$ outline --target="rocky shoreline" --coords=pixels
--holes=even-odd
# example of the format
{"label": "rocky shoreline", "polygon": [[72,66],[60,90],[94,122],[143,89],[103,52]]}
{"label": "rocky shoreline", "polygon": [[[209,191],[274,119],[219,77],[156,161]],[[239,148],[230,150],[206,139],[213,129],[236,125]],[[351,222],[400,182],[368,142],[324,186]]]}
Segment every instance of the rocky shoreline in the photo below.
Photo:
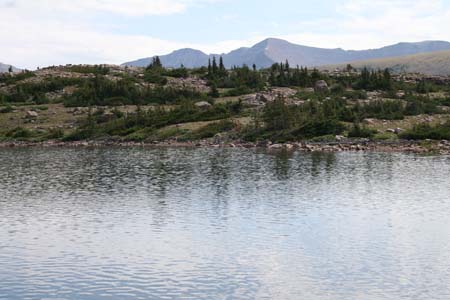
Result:
{"label": "rocky shoreline", "polygon": [[313,152],[359,152],[363,151],[370,152],[398,152],[424,154],[431,154],[450,155],[450,141],[432,141],[428,140],[424,141],[380,141],[356,140],[329,142],[297,142],[277,144],[265,141],[254,143],[238,141],[223,143],[216,143],[209,140],[178,142],[180,141],[168,141],[147,143],[141,142],[130,142],[111,140],[93,140],[89,141],[66,142],[58,141],[33,142],[21,141],[14,141],[0,142],[0,148],[20,148],[37,147],[50,148],[48,147],[61,148],[65,147],[72,148],[89,147],[93,148],[98,147],[166,147],[174,147],[197,148],[195,147],[225,148],[266,149],[270,151],[290,151]]}

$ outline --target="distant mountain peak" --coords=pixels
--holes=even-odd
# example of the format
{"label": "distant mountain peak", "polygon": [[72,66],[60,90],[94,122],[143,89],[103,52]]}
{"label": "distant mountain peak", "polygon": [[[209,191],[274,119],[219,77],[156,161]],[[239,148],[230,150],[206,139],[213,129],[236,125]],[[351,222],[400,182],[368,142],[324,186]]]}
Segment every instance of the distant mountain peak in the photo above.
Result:
{"label": "distant mountain peak", "polygon": [[[311,67],[344,63],[363,60],[394,57],[439,51],[450,50],[450,43],[443,41],[425,41],[414,43],[403,42],[377,49],[363,50],[343,50],[342,48],[328,49],[298,45],[294,44],[282,39],[276,38],[268,38],[260,42],[249,48],[243,47],[222,55],[226,67],[239,66],[244,64],[249,65],[255,64],[258,68],[263,68],[271,66],[274,62],[283,62],[287,59],[293,67],[295,65]],[[188,48],[183,48],[175,51],[167,55],[160,56],[163,65],[170,67],[178,67],[182,64],[188,68],[204,66],[208,65],[208,59],[219,54],[206,54],[199,50]],[[126,63],[123,65],[136,66],[146,66],[151,62],[151,58],[147,58]]]}
{"label": "distant mountain peak", "polygon": [[198,54],[202,54],[206,55],[205,53],[199,50],[191,48],[181,48],[183,49],[179,49],[172,52],[172,54],[175,53],[181,53]]}
{"label": "distant mountain peak", "polygon": [[13,71],[14,72],[18,72],[21,70],[11,65],[2,63],[0,61],[0,73],[8,73],[11,66]]}

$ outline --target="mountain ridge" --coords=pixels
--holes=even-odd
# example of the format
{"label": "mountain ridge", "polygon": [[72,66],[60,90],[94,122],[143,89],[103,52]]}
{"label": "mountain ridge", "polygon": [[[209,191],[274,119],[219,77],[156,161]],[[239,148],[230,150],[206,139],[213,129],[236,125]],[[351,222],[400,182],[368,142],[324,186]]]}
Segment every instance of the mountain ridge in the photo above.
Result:
{"label": "mountain ridge", "polygon": [[[439,51],[427,53],[422,53],[411,55],[375,59],[359,61],[355,61],[350,64],[355,68],[360,69],[365,67],[372,70],[383,69],[389,69],[395,73],[418,73],[426,75],[431,75],[450,76],[450,50],[445,50],[443,51]],[[334,65],[325,65],[320,67],[321,70],[328,69],[330,70],[335,69],[342,69],[346,67],[346,64],[338,64]]]}
{"label": "mountain ridge", "polygon": [[9,68],[12,67],[13,71],[14,72],[18,72],[21,70],[11,65],[2,63],[0,61],[0,73],[7,73],[9,72]]}
{"label": "mountain ridge", "polygon": [[[258,68],[266,68],[277,62],[281,62],[288,60],[292,66],[299,65],[299,66],[316,67],[327,65],[339,64],[374,59],[405,56],[446,50],[450,50],[450,43],[445,41],[424,41],[411,43],[403,42],[375,49],[359,50],[345,50],[341,48],[328,49],[294,44],[288,41],[276,38],[268,38],[250,47],[242,47],[223,54],[207,54],[199,50],[188,48],[180,49],[166,55],[159,56],[163,65],[167,67],[178,67],[182,64],[189,68],[205,66],[208,64],[208,60],[214,57],[222,56],[226,67],[239,66],[244,64],[249,65],[255,64]],[[150,57],[124,63],[123,66],[134,66],[143,67],[148,65],[153,57]]]}

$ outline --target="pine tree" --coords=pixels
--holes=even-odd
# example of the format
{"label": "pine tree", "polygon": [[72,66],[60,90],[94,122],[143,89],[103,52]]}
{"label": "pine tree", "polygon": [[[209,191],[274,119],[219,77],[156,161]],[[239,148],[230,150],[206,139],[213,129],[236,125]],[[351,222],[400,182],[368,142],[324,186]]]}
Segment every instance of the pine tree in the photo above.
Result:
{"label": "pine tree", "polygon": [[389,69],[386,68],[384,71],[383,76],[383,88],[387,90],[388,90],[392,89],[392,85],[391,76]]}
{"label": "pine tree", "polygon": [[10,73],[14,72],[13,71],[13,70],[12,66],[9,66],[8,71]]}
{"label": "pine tree", "polygon": [[220,56],[219,63],[219,69],[222,73],[223,72],[225,71],[225,67],[224,65],[222,56]]}
{"label": "pine tree", "polygon": [[211,76],[212,74],[212,69],[211,60],[209,57],[208,62],[208,75]]}
{"label": "pine tree", "polygon": [[160,56],[156,56],[154,60],[154,66],[158,68],[162,68],[162,64],[159,57]]}
{"label": "pine tree", "polygon": [[217,75],[218,69],[217,63],[215,55],[213,58],[212,65],[212,72],[215,76],[216,73]]}

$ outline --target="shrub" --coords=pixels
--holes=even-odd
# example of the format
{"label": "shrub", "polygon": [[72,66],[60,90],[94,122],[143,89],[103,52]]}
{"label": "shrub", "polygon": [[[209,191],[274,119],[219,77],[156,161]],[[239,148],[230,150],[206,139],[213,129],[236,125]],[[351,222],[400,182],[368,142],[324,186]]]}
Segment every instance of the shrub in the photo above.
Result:
{"label": "shrub", "polygon": [[450,122],[440,125],[432,126],[428,124],[422,124],[414,126],[413,128],[399,135],[401,138],[413,140],[422,140],[426,139],[439,140],[450,140]]}
{"label": "shrub", "polygon": [[377,132],[377,131],[364,126],[359,125],[361,124],[355,123],[352,127],[348,134],[348,137],[353,138],[373,138],[373,137]]}
{"label": "shrub", "polygon": [[146,71],[146,73],[144,75],[144,79],[146,82],[163,85],[167,84],[168,81],[167,78],[166,78],[162,76],[158,73],[150,70],[151,71]]}
{"label": "shrub", "polygon": [[253,91],[253,90],[245,86],[239,86],[241,87],[233,88],[225,92],[224,95],[226,97],[230,97],[239,96],[252,93]]}
{"label": "shrub", "polygon": [[53,128],[49,130],[46,137],[49,139],[59,139],[64,137],[64,133],[63,129],[59,128]]}
{"label": "shrub", "polygon": [[191,135],[193,139],[203,139],[213,137],[217,134],[223,132],[231,131],[235,126],[235,125],[232,121],[228,120],[222,120],[222,121],[209,124],[195,131]]}
{"label": "shrub", "polygon": [[67,135],[63,137],[63,141],[68,141],[66,142],[75,141],[86,140],[92,137],[93,137],[94,133],[93,129],[89,128],[85,128],[87,129],[78,129],[68,135]]}
{"label": "shrub", "polygon": [[17,127],[17,128],[11,130],[6,133],[6,136],[12,138],[27,138],[32,136],[32,135],[31,131],[25,128],[21,127]]}
{"label": "shrub", "polygon": [[7,106],[0,109],[0,113],[9,113],[14,111],[14,109],[9,105],[7,105]]}
{"label": "shrub", "polygon": [[340,122],[336,120],[332,119],[311,119],[299,127],[292,131],[293,136],[300,138],[310,138],[327,135],[337,135],[342,133],[346,129],[344,125]]}

